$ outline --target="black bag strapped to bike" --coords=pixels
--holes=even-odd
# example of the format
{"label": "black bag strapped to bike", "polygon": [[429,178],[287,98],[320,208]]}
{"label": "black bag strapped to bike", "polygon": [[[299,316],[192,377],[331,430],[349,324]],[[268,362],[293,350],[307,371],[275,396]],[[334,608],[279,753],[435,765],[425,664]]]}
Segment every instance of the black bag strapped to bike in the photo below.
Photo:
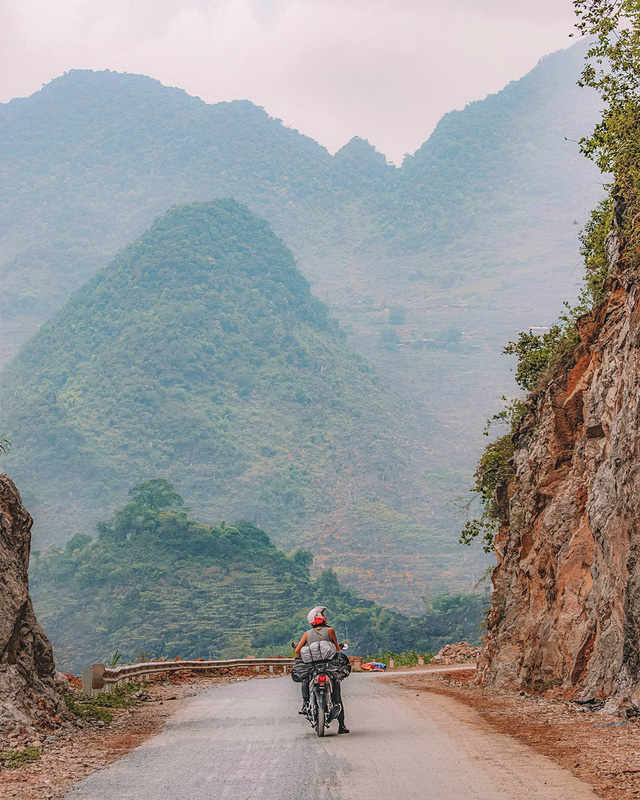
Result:
{"label": "black bag strapped to bike", "polygon": [[[342,652],[338,652],[334,657],[324,663],[326,671],[331,677],[340,681],[349,676],[351,669],[351,664],[348,657]],[[297,658],[291,671],[291,675],[293,682],[302,683],[310,679],[313,673],[314,664],[305,662]]]}
{"label": "black bag strapped to bike", "polygon": [[313,664],[306,663],[297,658],[291,671],[291,675],[293,682],[302,683],[309,680],[312,674],[313,668]]}
{"label": "black bag strapped to bike", "polygon": [[351,669],[351,664],[346,654],[342,652],[338,652],[327,664],[327,672],[334,678],[340,681],[349,676]]}

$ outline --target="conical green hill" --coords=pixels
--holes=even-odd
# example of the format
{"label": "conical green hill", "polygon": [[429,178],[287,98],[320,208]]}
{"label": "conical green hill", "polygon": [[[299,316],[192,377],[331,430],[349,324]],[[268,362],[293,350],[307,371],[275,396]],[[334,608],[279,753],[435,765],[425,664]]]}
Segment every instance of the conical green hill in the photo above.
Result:
{"label": "conical green hill", "polygon": [[265,526],[279,543],[287,546],[310,545],[317,552],[330,546],[321,538],[332,531],[331,553],[361,550],[353,522],[359,503],[387,501],[399,490],[393,479],[404,470],[392,437],[389,406],[365,360],[351,353],[343,335],[297,269],[291,254],[265,222],[231,199],[171,209],[67,302],[24,348],[3,375],[4,433],[13,444],[5,468],[18,480],[35,520],[36,543],[64,540],[77,531],[84,533],[122,502],[131,483],[159,476],[171,480],[193,509],[209,521],[244,518]]}

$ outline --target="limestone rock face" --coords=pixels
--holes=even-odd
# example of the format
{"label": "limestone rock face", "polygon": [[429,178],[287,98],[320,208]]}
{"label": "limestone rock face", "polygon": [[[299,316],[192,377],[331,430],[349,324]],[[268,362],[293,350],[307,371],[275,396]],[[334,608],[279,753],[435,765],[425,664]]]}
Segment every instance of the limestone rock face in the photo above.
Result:
{"label": "limestone rock face", "polygon": [[516,436],[515,476],[500,499],[505,521],[496,540],[498,565],[493,575],[492,605],[479,666],[480,679],[493,686],[540,690],[551,689],[569,699],[640,697],[640,279],[636,272],[619,267],[606,302],[579,323],[580,342],[570,367],[552,381],[543,394],[528,400],[528,413]]}
{"label": "limestone rock face", "polygon": [[0,733],[27,728],[40,716],[49,715],[61,710],[61,700],[55,688],[55,669],[51,644],[36,619],[29,594],[27,571],[29,560],[32,519],[22,504],[20,496],[13,482],[5,475],[0,475]]}

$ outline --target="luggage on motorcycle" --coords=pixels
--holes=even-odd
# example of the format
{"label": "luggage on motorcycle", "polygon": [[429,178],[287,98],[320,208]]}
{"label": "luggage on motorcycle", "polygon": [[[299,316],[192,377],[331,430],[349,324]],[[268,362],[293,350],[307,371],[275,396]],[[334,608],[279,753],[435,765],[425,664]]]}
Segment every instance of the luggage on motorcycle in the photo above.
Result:
{"label": "luggage on motorcycle", "polygon": [[327,664],[327,672],[333,677],[340,681],[349,676],[351,669],[351,664],[346,654],[342,652],[338,652]]}
{"label": "luggage on motorcycle", "polygon": [[312,666],[298,659],[297,658],[291,672],[292,681],[302,683],[306,681],[311,677],[312,671]]}
{"label": "luggage on motorcycle", "polygon": [[324,640],[311,643],[302,647],[300,651],[300,655],[303,661],[308,664],[313,662],[332,659],[336,654],[336,648],[333,642]]}

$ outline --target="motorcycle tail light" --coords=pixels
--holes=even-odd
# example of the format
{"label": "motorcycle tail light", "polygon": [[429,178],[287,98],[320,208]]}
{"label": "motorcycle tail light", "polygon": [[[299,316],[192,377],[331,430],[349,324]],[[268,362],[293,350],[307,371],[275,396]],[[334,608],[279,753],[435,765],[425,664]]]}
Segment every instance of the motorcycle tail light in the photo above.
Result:
{"label": "motorcycle tail light", "polygon": [[327,680],[327,676],[322,674],[318,676],[318,681],[319,685],[323,686],[326,685]]}

